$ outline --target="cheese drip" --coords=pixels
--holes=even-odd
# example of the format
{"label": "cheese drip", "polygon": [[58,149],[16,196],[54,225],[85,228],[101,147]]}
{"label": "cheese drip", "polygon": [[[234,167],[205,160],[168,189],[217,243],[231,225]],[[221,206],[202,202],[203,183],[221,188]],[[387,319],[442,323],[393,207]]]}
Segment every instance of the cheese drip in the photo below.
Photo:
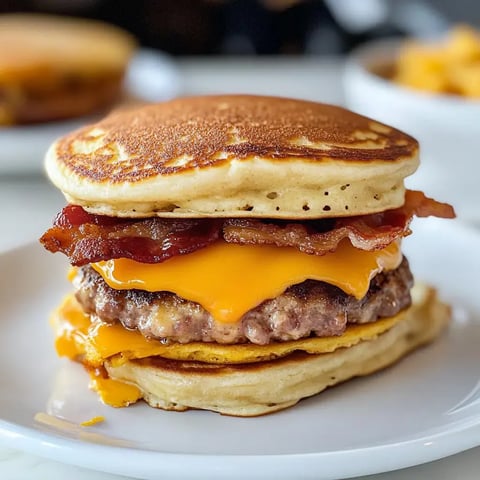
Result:
{"label": "cheese drip", "polygon": [[326,282],[336,286],[359,299],[363,298],[369,289],[370,280],[381,271],[397,268],[402,258],[399,245],[395,242],[380,251],[365,251],[354,248],[348,240],[343,240],[336,251],[322,256],[309,255],[291,247],[280,247],[265,245],[236,245],[221,241],[187,255],[179,255],[157,264],[146,264],[127,259],[116,259],[92,264],[93,268],[100,274],[109,286],[115,289],[138,289],[152,292],[169,291],[183,298],[201,304],[217,321],[229,323],[238,321],[244,314],[264,301],[278,296],[292,285],[300,283],[308,279]]}
{"label": "cheese drip", "polygon": [[55,332],[55,347],[58,355],[67,357],[73,360],[81,360],[87,367],[91,379],[90,387],[97,392],[104,403],[114,407],[123,407],[136,402],[142,396],[140,391],[137,387],[102,376],[102,372],[97,368],[103,366],[103,361],[96,352],[87,353],[87,346],[92,337],[90,333],[91,323],[89,316],[83,312],[73,297],[69,295],[51,317],[51,324]]}

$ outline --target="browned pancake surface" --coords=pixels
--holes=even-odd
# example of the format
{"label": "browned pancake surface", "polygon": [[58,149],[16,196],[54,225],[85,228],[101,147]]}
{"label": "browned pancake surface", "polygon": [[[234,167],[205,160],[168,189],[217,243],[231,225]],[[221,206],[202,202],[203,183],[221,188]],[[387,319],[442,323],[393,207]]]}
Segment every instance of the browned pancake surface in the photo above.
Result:
{"label": "browned pancake surface", "polygon": [[254,157],[280,161],[295,158],[320,163],[324,158],[367,162],[372,160],[389,162],[415,155],[419,145],[413,138],[399,131],[339,107],[298,100],[238,95],[183,98],[161,104],[147,106],[140,109],[115,113],[93,126],[85,127],[60,140],[56,147],[57,161],[78,176],[100,182],[114,183],[143,180],[160,175],[166,176],[223,164],[232,159],[246,159]]}

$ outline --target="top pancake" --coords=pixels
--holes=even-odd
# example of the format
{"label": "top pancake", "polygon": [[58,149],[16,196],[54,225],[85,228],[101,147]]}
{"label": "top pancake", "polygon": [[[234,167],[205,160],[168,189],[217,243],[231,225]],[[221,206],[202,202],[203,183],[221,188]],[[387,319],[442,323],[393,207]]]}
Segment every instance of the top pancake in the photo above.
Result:
{"label": "top pancake", "polygon": [[404,199],[403,179],[418,167],[418,144],[413,138],[397,130],[339,107],[298,100],[270,97],[235,95],[181,98],[169,102],[113,113],[104,120],[76,131],[58,140],[47,152],[46,167],[51,180],[60,188],[71,203],[82,205],[91,212],[116,216],[142,216],[316,218],[364,214],[401,206]]}

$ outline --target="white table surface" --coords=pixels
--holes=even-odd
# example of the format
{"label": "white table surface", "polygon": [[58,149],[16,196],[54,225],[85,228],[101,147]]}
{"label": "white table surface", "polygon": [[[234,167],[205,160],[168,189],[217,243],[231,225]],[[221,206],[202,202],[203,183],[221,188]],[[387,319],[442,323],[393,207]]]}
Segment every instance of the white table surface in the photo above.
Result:
{"label": "white table surface", "polygon": [[[237,92],[290,96],[334,103],[343,103],[341,80],[342,61],[336,59],[320,58],[254,59],[249,57],[238,59],[185,59],[178,63],[184,78],[185,92],[189,94],[204,93]],[[50,224],[52,219],[64,204],[63,197],[41,176],[33,174],[29,176],[16,176],[0,177],[0,252],[20,244],[37,239]],[[11,480],[69,479],[84,480],[111,480],[125,478],[70,466],[40,458],[33,455],[13,450],[7,446],[0,447],[0,479]],[[472,480],[480,478],[480,447],[457,455],[424,465],[362,478],[373,480],[403,480],[412,479],[435,480]]]}

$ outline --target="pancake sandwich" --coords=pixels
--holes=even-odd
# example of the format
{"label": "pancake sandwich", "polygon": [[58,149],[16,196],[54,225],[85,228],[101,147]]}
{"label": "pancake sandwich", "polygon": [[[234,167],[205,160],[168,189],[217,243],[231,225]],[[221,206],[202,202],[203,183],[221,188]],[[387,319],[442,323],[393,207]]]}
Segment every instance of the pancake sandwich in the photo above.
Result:
{"label": "pancake sandwich", "polygon": [[45,157],[49,177],[69,201],[40,241],[49,251],[65,253],[73,267],[69,275],[74,289],[52,316],[58,354],[82,362],[91,375],[91,385],[106,403],[120,408],[143,398],[149,405],[168,410],[205,409],[236,416],[255,416],[284,409],[337,383],[382,369],[441,334],[450,319],[450,308],[439,300],[433,288],[414,283],[408,262],[401,252],[401,239],[410,234],[412,216],[455,217],[452,207],[426,197],[422,192],[405,190],[404,179],[418,167],[418,144],[413,138],[392,128],[339,107],[283,98],[234,95],[184,98],[112,114],[104,120],[71,133],[53,144]]}
{"label": "pancake sandwich", "polygon": [[98,21],[40,14],[5,14],[0,16],[0,125],[25,124],[63,119],[92,113],[110,106],[120,97],[125,70],[137,44],[130,34],[116,27]]}

